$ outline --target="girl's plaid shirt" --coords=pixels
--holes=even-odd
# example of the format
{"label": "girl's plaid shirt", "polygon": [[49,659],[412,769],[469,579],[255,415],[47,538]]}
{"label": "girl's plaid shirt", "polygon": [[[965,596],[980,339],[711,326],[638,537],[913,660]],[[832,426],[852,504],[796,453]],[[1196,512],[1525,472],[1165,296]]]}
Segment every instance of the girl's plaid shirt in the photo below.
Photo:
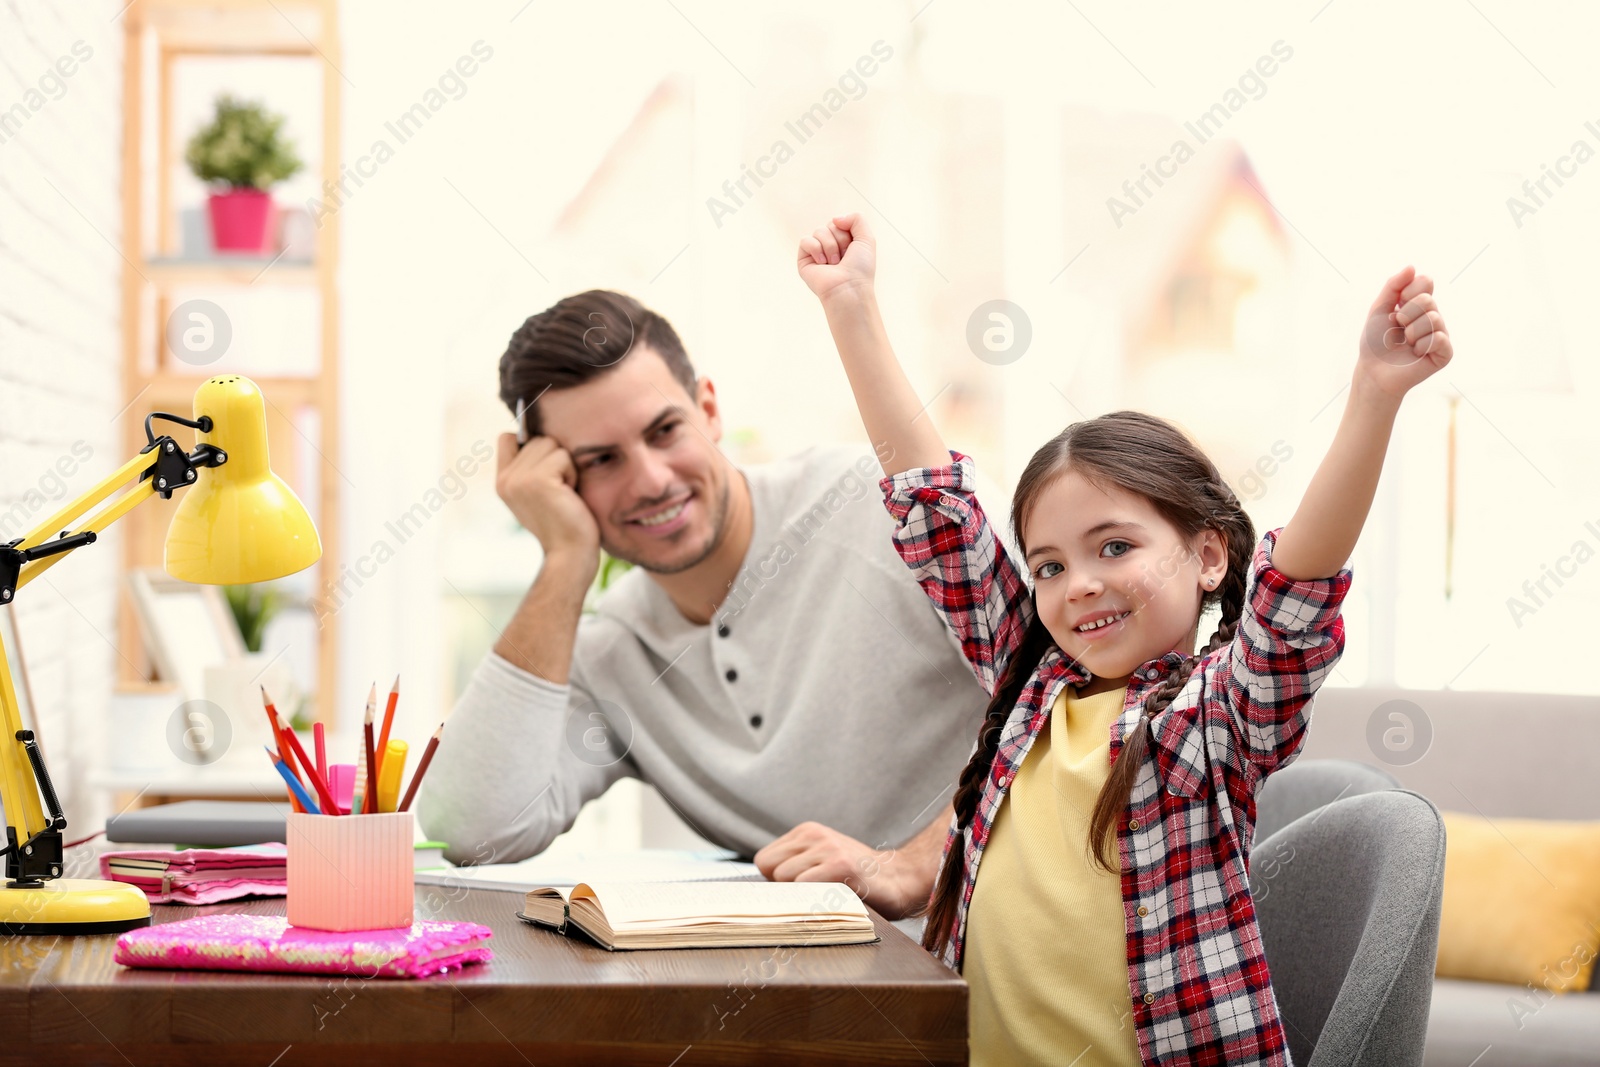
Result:
{"label": "girl's plaid shirt", "polygon": [[[1177,697],[1151,723],[1153,741],[1116,834],[1121,861],[1130,1002],[1117,1009],[1134,1023],[1145,1064],[1289,1064],[1289,1056],[1250,892],[1248,866],[1257,790],[1268,774],[1294,760],[1303,742],[1311,697],[1342,654],[1345,630],[1338,610],[1352,580],[1349,566],[1330,578],[1294,581],[1270,566],[1277,530],[1267,532],[1254,553],[1243,612],[1233,642],[1203,659]],[[881,480],[898,550],[954,633],[980,683],[991,693],[1034,613],[1028,588],[976,501],[972,460],[952,450],[953,465],[906,471]],[[949,837],[946,847],[962,849],[965,883],[945,963],[960,968],[968,905],[993,822],[1009,786],[1063,686],[1088,678],[1088,671],[1052,644],[1008,717],[971,826]],[[1183,656],[1172,651],[1139,666],[1129,681],[1123,715],[1110,730],[1110,759],[1114,762],[1151,689]]]}

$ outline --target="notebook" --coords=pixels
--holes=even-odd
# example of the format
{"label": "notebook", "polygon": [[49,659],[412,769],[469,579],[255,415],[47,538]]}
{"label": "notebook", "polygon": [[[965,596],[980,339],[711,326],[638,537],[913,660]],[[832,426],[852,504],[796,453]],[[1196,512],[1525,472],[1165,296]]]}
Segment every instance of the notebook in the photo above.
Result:
{"label": "notebook", "polygon": [[215,914],[133,930],[118,937],[113,960],[126,967],[336,974],[364,977],[415,978],[442,973],[493,958],[485,943],[493,934],[487,926],[468,922],[420,921],[408,927],[339,933],[291,927],[284,917],[247,914]]}
{"label": "notebook", "polygon": [[281,842],[219,849],[129,850],[101,853],[100,866],[103,878],[130,883],[141,889],[152,903],[207,904],[249,896],[284,896],[287,891],[286,847]]}
{"label": "notebook", "polygon": [[183,844],[202,846],[229,846],[285,841],[286,815],[290,808],[287,801],[214,801],[192,800],[127,811],[109,818],[106,824],[107,841],[130,843]]}
{"label": "notebook", "polygon": [[803,882],[595,882],[568,887],[541,887],[528,892],[519,919],[569,934],[574,928],[607,950],[859,944],[878,940],[871,917],[857,894],[843,883]]}

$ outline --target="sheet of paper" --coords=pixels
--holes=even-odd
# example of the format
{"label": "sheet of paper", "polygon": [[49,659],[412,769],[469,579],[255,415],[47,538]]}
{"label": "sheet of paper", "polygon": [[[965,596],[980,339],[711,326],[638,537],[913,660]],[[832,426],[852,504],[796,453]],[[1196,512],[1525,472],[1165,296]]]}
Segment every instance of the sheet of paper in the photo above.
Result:
{"label": "sheet of paper", "polygon": [[580,882],[679,882],[765,880],[754,863],[736,862],[736,854],[729,850],[638,849],[634,850],[574,852],[559,856],[538,856],[516,863],[444,868],[415,872],[415,884],[452,887],[459,886],[521,892],[540,887],[572,886]]}

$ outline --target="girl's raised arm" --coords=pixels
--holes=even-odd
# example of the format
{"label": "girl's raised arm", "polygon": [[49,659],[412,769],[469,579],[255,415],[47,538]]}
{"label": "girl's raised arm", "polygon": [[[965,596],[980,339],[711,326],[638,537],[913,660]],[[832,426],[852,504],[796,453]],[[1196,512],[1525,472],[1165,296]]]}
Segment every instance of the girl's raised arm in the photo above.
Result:
{"label": "girl's raised arm", "polygon": [[1388,280],[1370,309],[1343,419],[1295,514],[1283,529],[1268,535],[1253,561],[1248,596],[1229,655],[1228,704],[1244,756],[1269,773],[1298,751],[1307,726],[1306,707],[1342,652],[1345,630],[1338,610],[1351,583],[1346,565],[1370,509],[1395,418],[1404,393],[1449,363],[1453,349],[1432,294],[1432,281],[1406,268]]}
{"label": "girl's raised arm", "polygon": [[858,213],[839,217],[801,242],[798,267],[802,277],[821,302],[865,425],[885,473],[885,504],[895,521],[894,546],[953,633],[978,681],[992,694],[1033,615],[1024,580],[991,527],[974,493],[972,461],[948,451],[897,361],[887,338],[874,295],[875,241]]}
{"label": "girl's raised arm", "polygon": [[1329,451],[1310,482],[1302,502],[1278,538],[1271,564],[1290,578],[1301,579],[1328,577],[1338,572],[1351,555],[1370,510],[1397,412],[1406,392],[1448,364],[1454,351],[1433,294],[1433,281],[1408,266],[1387,281],[1370,309],[1362,334],[1358,358],[1344,414]]}
{"label": "girl's raised arm", "polygon": [[876,302],[874,284],[876,260],[875,238],[860,214],[839,216],[800,242],[798,272],[821,303],[870,439],[887,476],[918,467],[949,466],[952,458],[892,351]]}

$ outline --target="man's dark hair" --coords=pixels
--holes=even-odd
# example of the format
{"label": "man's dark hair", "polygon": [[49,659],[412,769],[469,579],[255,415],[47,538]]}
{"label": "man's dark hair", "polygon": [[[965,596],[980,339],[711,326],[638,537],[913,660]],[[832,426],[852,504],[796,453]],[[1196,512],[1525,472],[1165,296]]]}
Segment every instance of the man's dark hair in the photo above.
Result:
{"label": "man's dark hair", "polygon": [[591,290],[563,298],[551,307],[528,318],[513,335],[499,363],[500,398],[514,414],[519,398],[530,403],[525,419],[529,437],[543,433],[536,399],[547,389],[564,389],[584,384],[613,368],[635,348],[648,347],[660,355],[674,377],[692,397],[697,378],[677,334],[667,320],[627,295],[607,290]]}

